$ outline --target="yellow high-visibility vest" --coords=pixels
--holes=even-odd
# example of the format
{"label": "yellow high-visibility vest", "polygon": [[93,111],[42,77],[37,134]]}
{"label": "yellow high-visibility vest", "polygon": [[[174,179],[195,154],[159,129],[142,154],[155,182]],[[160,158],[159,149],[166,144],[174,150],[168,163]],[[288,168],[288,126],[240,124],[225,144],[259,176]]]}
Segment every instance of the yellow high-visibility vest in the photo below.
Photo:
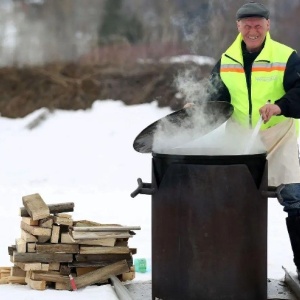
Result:
{"label": "yellow high-visibility vest", "polygon": [[[267,33],[264,47],[253,63],[251,75],[251,91],[248,92],[243,60],[241,42],[242,44],[242,37],[240,33],[231,46],[222,55],[221,60],[220,75],[222,80],[227,87],[231,97],[231,104],[234,106],[233,119],[245,126],[255,126],[260,119],[259,109],[269,100],[273,103],[285,94],[283,83],[284,73],[286,68],[286,64],[291,54],[294,50],[287,46],[272,40],[269,33]],[[283,116],[274,116],[267,123],[262,125],[261,129],[267,129],[287,119]]]}

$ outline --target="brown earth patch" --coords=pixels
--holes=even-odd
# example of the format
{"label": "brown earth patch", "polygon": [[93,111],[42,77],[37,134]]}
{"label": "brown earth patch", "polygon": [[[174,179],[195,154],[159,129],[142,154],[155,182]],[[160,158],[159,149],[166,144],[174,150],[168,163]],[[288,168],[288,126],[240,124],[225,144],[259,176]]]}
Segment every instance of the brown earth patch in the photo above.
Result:
{"label": "brown earth patch", "polygon": [[174,80],[179,72],[192,68],[199,70],[199,79],[207,76],[212,66],[196,66],[191,63],[189,64],[142,64],[115,66],[68,64],[50,64],[45,66],[16,68],[10,67],[0,69],[0,111],[2,116],[12,118],[23,117],[32,112],[40,108],[72,110],[85,109],[89,109],[95,100],[103,100],[107,99],[120,100],[129,105],[147,103],[157,100],[159,107],[170,106],[174,111],[182,107],[184,99],[176,97],[177,90],[174,84]]}

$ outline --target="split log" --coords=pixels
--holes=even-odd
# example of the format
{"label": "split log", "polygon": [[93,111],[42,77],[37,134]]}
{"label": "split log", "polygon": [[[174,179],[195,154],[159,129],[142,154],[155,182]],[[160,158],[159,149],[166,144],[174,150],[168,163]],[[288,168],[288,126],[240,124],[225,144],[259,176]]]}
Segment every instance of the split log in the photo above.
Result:
{"label": "split log", "polygon": [[23,196],[22,199],[25,208],[28,213],[33,220],[37,220],[45,218],[49,216],[50,215],[50,211],[48,207],[40,195],[36,193],[31,195]]}
{"label": "split log", "polygon": [[[63,203],[53,204],[47,205],[49,209],[51,214],[54,214],[64,212],[73,212],[74,210],[74,203],[72,202],[65,202],[67,203]],[[21,207],[20,210],[20,216],[23,217],[28,217],[30,216],[25,207]]]}

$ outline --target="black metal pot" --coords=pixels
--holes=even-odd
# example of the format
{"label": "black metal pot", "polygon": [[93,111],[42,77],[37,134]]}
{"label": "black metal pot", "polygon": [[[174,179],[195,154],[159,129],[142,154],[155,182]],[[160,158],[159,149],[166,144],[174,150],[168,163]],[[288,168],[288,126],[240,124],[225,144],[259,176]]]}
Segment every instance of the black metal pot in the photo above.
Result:
{"label": "black metal pot", "polygon": [[184,299],[195,300],[203,299],[210,300],[222,299],[227,300],[267,300],[267,189],[267,162],[265,153],[254,155],[220,156],[174,155],[152,153],[152,183],[144,183],[139,179],[139,187],[130,195],[135,196],[139,193],[152,195],[152,299],[158,298],[165,300],[180,300]]}

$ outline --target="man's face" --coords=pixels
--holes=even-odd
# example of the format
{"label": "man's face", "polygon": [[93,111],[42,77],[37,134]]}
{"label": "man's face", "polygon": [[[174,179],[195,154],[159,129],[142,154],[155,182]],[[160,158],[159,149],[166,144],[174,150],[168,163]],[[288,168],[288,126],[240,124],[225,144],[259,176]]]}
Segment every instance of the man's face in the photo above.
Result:
{"label": "man's face", "polygon": [[248,17],[250,18],[245,18],[238,21],[237,22],[237,26],[238,30],[241,34],[246,45],[248,51],[251,52],[255,52],[260,50],[263,43],[265,39],[266,35],[270,28],[270,20],[266,20],[265,18],[253,17]]}

